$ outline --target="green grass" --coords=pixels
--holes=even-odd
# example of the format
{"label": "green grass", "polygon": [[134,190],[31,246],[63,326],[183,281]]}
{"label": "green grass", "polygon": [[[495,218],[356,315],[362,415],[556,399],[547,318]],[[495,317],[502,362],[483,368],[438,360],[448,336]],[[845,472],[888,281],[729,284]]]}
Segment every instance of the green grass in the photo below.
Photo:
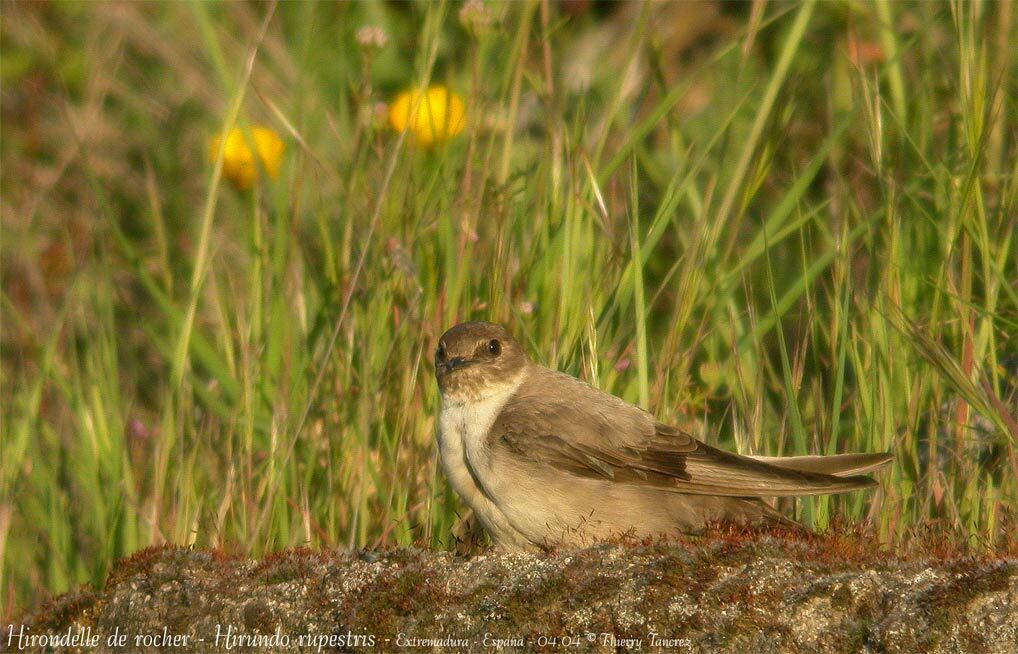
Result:
{"label": "green grass", "polygon": [[[1015,227],[1018,210],[1018,17],[1013,3],[902,3],[873,2],[596,8],[577,17],[540,2],[488,4],[493,26],[474,35],[461,27],[458,4],[76,4],[6,4],[2,26],[2,455],[0,459],[0,616],[83,582],[101,583],[113,560],[154,542],[198,543],[252,556],[289,547],[449,546],[463,510],[442,477],[433,445],[437,404],[430,353],[443,330],[464,318],[505,322],[539,361],[586,379],[730,449],[767,454],[892,450],[896,462],[877,492],[799,502],[797,517],[821,529],[835,516],[867,522],[892,546],[931,520],[958,539],[992,551],[1013,531],[1018,480],[1014,392],[1018,315]],[[422,79],[445,83],[465,97],[468,128],[445,146],[424,152],[380,123],[376,105]],[[285,136],[289,147],[278,180],[238,193],[206,159],[208,138],[236,119],[241,127],[265,123]],[[383,28],[389,45],[365,51],[354,34],[364,24]]]}

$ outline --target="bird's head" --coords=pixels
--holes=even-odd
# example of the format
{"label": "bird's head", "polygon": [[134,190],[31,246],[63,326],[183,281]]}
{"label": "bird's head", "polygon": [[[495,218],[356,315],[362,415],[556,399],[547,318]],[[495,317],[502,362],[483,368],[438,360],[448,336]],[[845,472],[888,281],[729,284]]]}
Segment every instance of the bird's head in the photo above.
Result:
{"label": "bird's head", "polygon": [[464,322],[453,327],[442,335],[435,353],[435,369],[439,388],[445,401],[468,401],[479,400],[501,391],[517,382],[530,362],[521,345],[501,326],[484,322]]}

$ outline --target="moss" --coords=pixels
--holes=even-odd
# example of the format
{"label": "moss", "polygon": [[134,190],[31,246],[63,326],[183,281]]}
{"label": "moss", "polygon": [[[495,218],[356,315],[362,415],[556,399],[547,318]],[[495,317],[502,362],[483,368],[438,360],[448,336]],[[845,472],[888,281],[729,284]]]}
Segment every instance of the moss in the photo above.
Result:
{"label": "moss", "polygon": [[[949,570],[951,576],[949,580],[926,591],[920,599],[932,629],[931,637],[935,635],[940,636],[950,631],[952,625],[958,622],[958,615],[966,610],[973,599],[990,593],[1006,591],[1009,587],[1011,579],[1018,571],[1018,563],[1004,563],[988,568],[981,568],[975,560],[966,560],[953,565]],[[982,636],[970,633],[969,638],[974,644],[983,642]]]}
{"label": "moss", "polygon": [[381,574],[355,597],[349,598],[342,612],[348,619],[353,630],[364,629],[380,635],[394,635],[407,617],[414,617],[416,622],[430,622],[436,612],[444,603],[446,594],[419,570],[408,570],[397,574]]}
{"label": "moss", "polygon": [[[637,610],[662,627],[659,633],[666,637],[682,637],[684,633],[689,633],[700,629],[704,626],[700,604],[710,584],[717,580],[717,571],[702,565],[702,559],[685,557],[672,553],[650,560],[645,567],[644,578],[646,582],[643,595],[637,605]],[[697,607],[696,611],[675,616],[669,613],[669,607],[674,599],[681,595],[687,596]]]}
{"label": "moss", "polygon": [[844,651],[853,652],[860,652],[866,650],[870,644],[872,629],[872,621],[864,619],[850,622],[844,631],[840,634],[839,643]]}
{"label": "moss", "polygon": [[[637,542],[529,557],[494,553],[470,562],[446,554],[411,549],[346,555],[302,550],[273,554],[254,564],[212,552],[171,547],[150,549],[124,561],[116,576],[121,582],[96,598],[86,594],[68,599],[34,622],[50,628],[65,625],[82,613],[102,630],[116,624],[140,631],[169,626],[172,633],[202,632],[227,616],[246,632],[270,633],[276,630],[375,634],[381,650],[395,645],[384,641],[399,632],[426,637],[447,635],[480,639],[485,632],[523,638],[590,631],[645,639],[652,631],[662,638],[690,638],[696,649],[732,651],[881,650],[921,651],[935,647],[950,636],[952,646],[977,652],[1001,640],[997,634],[978,634],[978,620],[967,614],[975,598],[986,598],[989,615],[1001,616],[1001,590],[1013,587],[1018,568],[1015,562],[930,561],[937,575],[915,583],[917,566],[892,562],[868,570],[864,579],[849,563],[809,563],[822,537],[784,542],[766,534],[759,541],[734,534],[715,542],[676,544]],[[821,597],[829,599],[830,615],[815,615],[817,634],[799,633],[805,625],[791,614],[799,608],[828,609],[816,602]],[[863,581],[865,589],[855,597],[851,579]],[[470,616],[464,623],[450,618],[459,614]]]}
{"label": "moss", "polygon": [[109,574],[105,585],[106,589],[112,588],[137,575],[146,575],[150,573],[155,564],[166,559],[168,555],[183,548],[168,544],[163,544],[142,549],[128,557],[117,560],[113,565]]}
{"label": "moss", "polygon": [[836,608],[846,610],[852,606],[853,602],[853,597],[851,591],[847,585],[843,584],[839,584],[833,589],[819,585],[815,587],[819,590],[826,590],[830,591],[829,595],[832,606]]}
{"label": "moss", "polygon": [[335,560],[335,555],[327,551],[316,551],[305,548],[296,549],[269,554],[253,569],[253,575],[267,585],[273,585],[296,580],[305,581],[313,576],[313,570],[317,568],[324,563]]}
{"label": "moss", "polygon": [[572,590],[569,579],[562,575],[554,575],[540,578],[533,586],[516,587],[509,592],[503,605],[509,618],[516,624],[527,624],[529,618],[534,636],[562,628],[561,611],[555,610],[559,603],[568,598]]}
{"label": "moss", "polygon": [[32,623],[38,631],[55,632],[61,631],[75,623],[86,623],[91,621],[83,619],[96,606],[98,599],[91,589],[86,586],[82,586],[75,590],[43,603],[26,622]]}
{"label": "moss", "polygon": [[241,615],[244,626],[248,632],[257,633],[270,633],[275,629],[277,622],[276,617],[270,607],[265,603],[258,600],[254,600],[244,605]]}
{"label": "moss", "polygon": [[565,600],[567,606],[579,606],[596,604],[607,600],[616,596],[619,588],[618,580],[604,574],[605,562],[597,555],[588,557],[574,557],[561,573],[568,587],[569,593]]}
{"label": "moss", "polygon": [[479,580],[468,592],[460,598],[466,605],[479,607],[489,602],[499,584],[497,579],[485,578]]}

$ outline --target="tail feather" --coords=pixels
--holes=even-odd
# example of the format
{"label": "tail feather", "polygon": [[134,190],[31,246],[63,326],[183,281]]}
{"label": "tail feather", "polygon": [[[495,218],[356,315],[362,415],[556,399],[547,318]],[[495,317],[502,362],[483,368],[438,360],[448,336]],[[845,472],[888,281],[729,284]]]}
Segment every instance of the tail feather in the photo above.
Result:
{"label": "tail feather", "polygon": [[825,456],[803,456],[781,457],[753,456],[747,457],[770,465],[799,472],[827,474],[838,477],[844,477],[853,476],[877,470],[889,464],[893,457],[888,451],[883,453],[856,453]]}

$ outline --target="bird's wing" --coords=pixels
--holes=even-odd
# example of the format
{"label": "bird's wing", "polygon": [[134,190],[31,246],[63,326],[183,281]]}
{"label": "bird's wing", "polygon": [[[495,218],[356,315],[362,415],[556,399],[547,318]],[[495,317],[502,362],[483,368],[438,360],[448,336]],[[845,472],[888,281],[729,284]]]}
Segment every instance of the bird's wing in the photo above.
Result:
{"label": "bird's wing", "polygon": [[[836,476],[813,471],[782,467],[720,450],[705,444],[677,429],[656,422],[651,414],[566,375],[543,370],[534,374],[551,375],[540,384],[524,386],[505,406],[489,431],[488,446],[528,460],[533,464],[550,466],[574,476],[664,488],[683,493],[728,496],[782,496],[828,494],[864,488],[876,484],[871,478],[863,476]],[[540,396],[534,389],[547,389],[550,382],[558,392]]]}
{"label": "bird's wing", "polygon": [[748,457],[755,460],[773,465],[778,467],[806,472],[817,472],[841,477],[861,474],[878,470],[884,467],[892,461],[893,455],[888,452],[878,453],[853,453],[830,455],[815,455],[780,457],[758,456]]}

